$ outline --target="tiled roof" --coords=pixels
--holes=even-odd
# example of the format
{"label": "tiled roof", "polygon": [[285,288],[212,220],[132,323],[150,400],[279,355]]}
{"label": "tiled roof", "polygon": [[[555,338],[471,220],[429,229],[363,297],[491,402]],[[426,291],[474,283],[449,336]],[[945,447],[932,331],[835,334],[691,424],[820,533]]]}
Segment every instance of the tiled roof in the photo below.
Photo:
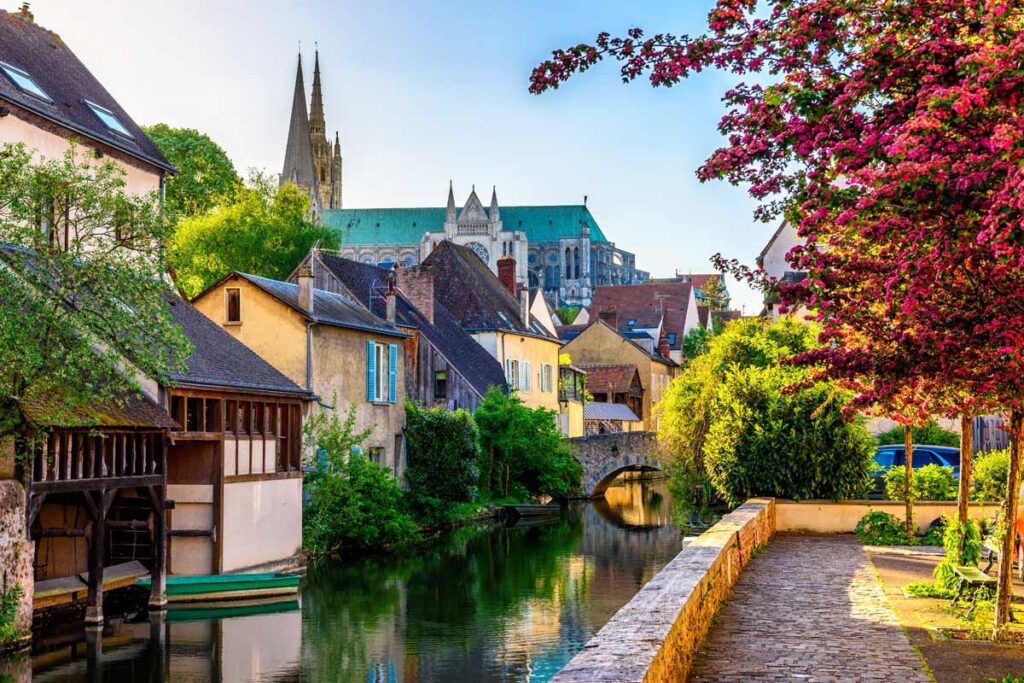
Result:
{"label": "tiled roof", "polygon": [[[418,244],[425,231],[439,232],[444,230],[445,207],[423,207],[419,208],[391,208],[337,209],[324,211],[324,225],[340,231],[342,245]],[[553,205],[549,206],[500,206],[503,229],[507,231],[524,231],[529,243],[556,242],[562,238],[574,238],[580,235],[582,223],[590,227],[590,240],[596,244],[609,241],[585,205]]]}
{"label": "tiled roof", "polygon": [[326,325],[400,337],[407,336],[393,325],[378,317],[354,300],[346,296],[316,289],[314,290],[313,309],[311,313],[302,308],[298,302],[298,285],[248,274],[235,272],[235,276],[241,277],[317,323]]}
{"label": "tiled roof", "polygon": [[[152,141],[145,134],[113,97],[74,54],[58,35],[39,26],[21,13],[0,10],[0,60],[26,72],[53,101],[47,101],[22,90],[4,75],[0,73],[0,100],[5,100],[85,136],[100,141],[170,172],[175,170]],[[87,104],[86,99],[112,112],[131,135],[125,136],[111,131]]]}
{"label": "tiled roof", "polygon": [[187,362],[188,371],[183,374],[173,375],[171,379],[178,383],[233,389],[300,395],[309,395],[308,391],[299,387],[265,360],[239,341],[220,326],[199,312],[188,302],[172,294],[168,294],[167,298],[173,322],[177,323],[193,346],[193,351]]}
{"label": "tiled roof", "polygon": [[587,402],[584,407],[584,420],[641,421],[630,408],[626,404],[598,402]]}
{"label": "tiled roof", "polygon": [[589,325],[590,324],[570,325],[556,325],[555,329],[560,340],[565,341],[570,341],[580,334]]}
{"label": "tiled roof", "polygon": [[527,326],[521,319],[519,302],[488,267],[472,250],[444,240],[419,267],[433,275],[435,286],[435,299],[444,306],[467,332],[498,331],[510,331],[555,340],[532,315]]}
{"label": "tiled roof", "polygon": [[634,380],[638,375],[638,371],[635,365],[627,364],[608,364],[606,365],[583,365],[579,368],[587,373],[586,386],[588,391],[593,394],[600,393],[624,393],[629,392]]}
{"label": "tiled roof", "polygon": [[[490,386],[496,385],[507,393],[507,383],[501,364],[460,327],[455,319],[440,302],[434,302],[432,323],[403,296],[399,293],[396,303],[396,322],[400,325],[417,329],[456,369],[474,388],[482,397]],[[384,294],[388,273],[385,269],[372,265],[364,264],[326,252],[317,252],[320,264],[329,269],[362,304],[378,315],[386,315],[386,302]]]}
{"label": "tiled roof", "polygon": [[678,351],[681,347],[687,311],[692,293],[692,284],[674,282],[670,283],[647,283],[632,285],[599,286],[595,288],[590,309],[592,317],[600,317],[601,311],[615,309],[618,329],[623,333],[638,328],[655,328],[664,314],[663,329],[670,338],[670,348]]}
{"label": "tiled roof", "polygon": [[68,411],[51,393],[44,396],[32,396],[22,401],[21,407],[28,420],[33,424],[57,428],[106,427],[168,429],[177,429],[178,425],[165,410],[156,403],[139,392],[127,392],[114,400],[101,402],[94,400],[85,405],[76,406],[74,410]]}

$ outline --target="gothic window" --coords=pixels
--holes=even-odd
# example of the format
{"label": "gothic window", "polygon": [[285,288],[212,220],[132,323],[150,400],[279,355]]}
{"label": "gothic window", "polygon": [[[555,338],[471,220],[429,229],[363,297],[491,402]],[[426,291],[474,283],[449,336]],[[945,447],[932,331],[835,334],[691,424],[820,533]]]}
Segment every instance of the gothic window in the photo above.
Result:
{"label": "gothic window", "polygon": [[414,263],[414,259],[412,255],[405,255],[402,261],[402,265],[407,268],[412,267]]}
{"label": "gothic window", "polygon": [[566,246],[565,253],[565,279],[572,279],[572,262],[571,249]]}
{"label": "gothic window", "polygon": [[528,273],[528,278],[529,286],[531,289],[539,287],[540,275],[534,270],[529,270]]}
{"label": "gothic window", "polygon": [[547,259],[550,264],[557,264],[558,260],[558,256],[557,251],[551,251],[547,253]]}
{"label": "gothic window", "polygon": [[531,266],[535,266],[539,259],[538,253],[534,251],[530,251],[528,255],[528,262]]}
{"label": "gothic window", "polygon": [[484,263],[489,263],[489,253],[486,247],[478,242],[469,242],[466,246],[473,250]]}
{"label": "gothic window", "polygon": [[551,290],[557,288],[559,283],[558,275],[559,273],[559,269],[557,265],[548,265],[545,269],[545,289]]}
{"label": "gothic window", "polygon": [[580,260],[579,251],[578,247],[573,249],[573,268],[574,278],[577,279],[580,277]]}

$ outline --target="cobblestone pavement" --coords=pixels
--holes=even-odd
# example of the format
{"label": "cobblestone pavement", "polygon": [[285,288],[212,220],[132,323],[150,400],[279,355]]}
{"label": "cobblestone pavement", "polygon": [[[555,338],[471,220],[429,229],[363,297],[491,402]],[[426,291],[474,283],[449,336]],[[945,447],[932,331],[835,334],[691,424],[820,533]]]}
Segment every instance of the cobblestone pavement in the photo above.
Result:
{"label": "cobblestone pavement", "polygon": [[743,572],[733,592],[717,616],[696,661],[691,680],[700,682],[717,681],[894,681],[902,683],[929,683],[920,659],[905,636],[862,547],[851,537],[790,535],[779,534]]}

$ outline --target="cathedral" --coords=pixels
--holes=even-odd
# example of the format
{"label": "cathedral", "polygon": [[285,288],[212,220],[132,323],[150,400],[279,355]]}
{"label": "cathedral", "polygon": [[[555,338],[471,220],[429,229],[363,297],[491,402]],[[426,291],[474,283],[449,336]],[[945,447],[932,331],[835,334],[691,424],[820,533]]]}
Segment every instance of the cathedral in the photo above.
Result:
{"label": "cathedral", "polygon": [[336,131],[333,146],[326,135],[325,117],[322,94],[318,50],[315,55],[311,103],[307,113],[301,54],[299,54],[285,157],[279,183],[293,182],[308,191],[310,195],[310,211],[315,220],[320,220],[326,210],[340,209],[342,205],[342,161],[339,136]]}

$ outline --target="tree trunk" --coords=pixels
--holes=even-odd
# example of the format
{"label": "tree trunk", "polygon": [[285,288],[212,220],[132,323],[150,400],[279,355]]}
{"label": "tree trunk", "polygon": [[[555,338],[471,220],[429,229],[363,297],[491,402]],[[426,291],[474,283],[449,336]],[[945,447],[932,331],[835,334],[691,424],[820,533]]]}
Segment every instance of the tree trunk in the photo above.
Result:
{"label": "tree trunk", "polygon": [[1010,417],[1010,451],[1006,495],[1000,515],[1000,527],[1005,530],[1002,540],[999,563],[995,616],[996,637],[1011,622],[1011,605],[1013,586],[1013,559],[1016,536],[1014,525],[1018,503],[1020,478],[1021,452],[1021,428],[1024,421],[1024,415],[1018,410],[1013,410]]}
{"label": "tree trunk", "polygon": [[[964,413],[960,418],[961,424],[960,459],[960,473],[958,499],[958,510],[957,519],[962,529],[969,517],[969,502],[973,460],[973,419]],[[961,537],[960,553],[963,554],[966,536]]]}
{"label": "tree trunk", "polygon": [[906,527],[908,538],[913,538],[916,530],[913,518],[912,475],[913,475],[912,464],[913,447],[912,440],[912,426],[904,426],[905,464],[904,470],[905,478]]}

